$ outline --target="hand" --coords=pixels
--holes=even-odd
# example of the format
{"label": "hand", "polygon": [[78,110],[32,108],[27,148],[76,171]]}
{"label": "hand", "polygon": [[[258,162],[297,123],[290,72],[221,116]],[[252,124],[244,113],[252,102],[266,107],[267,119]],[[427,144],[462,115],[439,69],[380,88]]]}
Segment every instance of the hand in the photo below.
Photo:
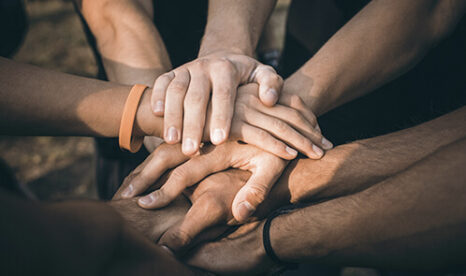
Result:
{"label": "hand", "polygon": [[244,186],[250,176],[249,172],[233,169],[221,172],[209,176],[198,184],[194,189],[188,189],[183,193],[188,196],[193,204],[184,217],[166,231],[157,243],[167,247],[177,255],[182,255],[190,248],[200,243],[216,239],[228,229],[227,225],[233,225],[237,224],[232,215],[231,206],[236,193]]}
{"label": "hand", "polygon": [[269,153],[252,146],[233,141],[217,146],[206,146],[202,149],[202,153],[186,161],[187,157],[182,153],[179,145],[169,145],[165,144],[156,149],[151,155],[126,178],[122,186],[121,196],[127,198],[141,193],[148,189],[165,171],[185,161],[185,163],[174,169],[165,184],[159,189],[139,199],[138,204],[144,208],[160,208],[167,205],[187,188],[197,183],[210,174],[232,167],[250,171],[252,174],[245,185],[236,194],[232,203],[232,212],[235,219],[239,222],[243,222],[252,215],[259,204],[265,199],[267,194],[285,167],[286,161]]}
{"label": "hand", "polygon": [[113,200],[107,203],[112,207],[133,227],[140,231],[145,236],[152,241],[155,242],[159,240],[163,233],[178,223],[185,215],[191,206],[190,202],[185,197],[181,196],[174,200],[174,202],[167,208],[159,210],[149,210],[140,208],[137,203],[138,198]]}
{"label": "hand", "polygon": [[[280,98],[280,103],[272,107],[268,107],[262,104],[257,95],[258,86],[255,84],[249,84],[243,86],[238,89],[238,95],[235,105],[235,112],[232,123],[230,137],[233,140],[240,140],[246,143],[251,144],[285,159],[289,160],[294,159],[297,155],[297,151],[290,147],[293,147],[312,159],[320,159],[323,155],[323,149],[328,150],[334,146],[326,139],[322,135],[315,116],[304,104],[299,96],[287,94],[283,94]],[[147,135],[160,135],[159,128],[153,125],[157,125],[162,118],[153,116],[148,105],[146,92],[141,102],[136,121],[136,129],[141,128],[140,133]],[[207,120],[206,130],[210,129],[212,114],[211,104],[209,106]],[[153,148],[152,144],[145,142],[149,149]],[[205,132],[203,137],[208,137],[209,133]]]}
{"label": "hand", "polygon": [[263,247],[262,234],[263,222],[253,222],[241,226],[234,232],[218,241],[205,243],[194,249],[186,258],[187,263],[192,266],[204,269],[220,275],[228,274],[247,275],[265,275],[273,272],[279,269],[267,256]]}
{"label": "hand", "polygon": [[328,150],[334,146],[326,139],[322,135],[315,116],[307,106],[303,102],[299,96],[288,94],[282,94],[280,98],[280,103],[272,107],[268,107],[262,104],[257,96],[257,85],[253,84],[249,84],[243,86],[238,89],[238,95],[235,106],[235,114],[233,118],[230,138],[233,140],[240,140],[246,143],[251,144],[280,157],[284,159],[290,160],[295,158],[297,154],[296,149],[312,159],[318,159],[322,157],[324,153],[322,149]]}
{"label": "hand", "polygon": [[48,267],[43,271],[48,271],[52,268],[55,274],[110,275],[130,275],[137,274],[146,275],[159,274],[194,275],[192,270],[178,261],[165,250],[149,241],[119,216],[117,212],[105,204],[100,202],[69,201],[44,205],[42,215],[38,218],[41,223],[36,226],[38,235],[45,232],[41,237],[43,242],[49,249],[44,264]]}
{"label": "hand", "polygon": [[144,139],[144,145],[146,149],[149,153],[154,151],[157,147],[163,143],[163,141],[161,138],[154,136],[145,136]]}
{"label": "hand", "polygon": [[254,82],[259,84],[259,97],[264,105],[272,106],[277,102],[283,83],[282,78],[276,73],[272,67],[263,65],[254,59],[245,55],[220,51],[201,57],[160,76],[155,80],[151,102],[154,115],[164,116],[164,137],[166,142],[170,144],[178,143],[182,136],[183,152],[188,155],[196,154],[203,136],[210,94],[212,90],[212,116],[210,128],[210,141],[217,145],[227,140],[229,136],[231,123],[233,116],[237,89],[242,84]]}

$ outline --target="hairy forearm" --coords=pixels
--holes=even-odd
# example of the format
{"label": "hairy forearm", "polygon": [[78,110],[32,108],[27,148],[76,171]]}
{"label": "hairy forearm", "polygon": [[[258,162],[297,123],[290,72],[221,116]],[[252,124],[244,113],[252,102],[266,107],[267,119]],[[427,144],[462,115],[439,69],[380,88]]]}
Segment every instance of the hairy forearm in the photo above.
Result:
{"label": "hairy forearm", "polygon": [[208,19],[204,37],[202,41],[199,56],[203,56],[216,51],[231,51],[242,54],[253,56],[256,47],[264,26],[277,0],[261,0],[257,1],[241,0],[234,0],[220,1],[210,0],[209,4]]}
{"label": "hairy forearm", "polygon": [[414,1],[392,0],[372,1],[339,30],[309,61],[285,82],[285,91],[300,94],[316,114],[320,115],[342,104],[367,93],[371,91],[404,73],[417,63],[433,46],[451,32],[464,13],[466,3],[460,0],[454,1],[418,0]]}
{"label": "hairy forearm", "polygon": [[464,266],[464,255],[466,251],[466,189],[464,185],[466,178],[464,167],[466,163],[466,140],[464,138],[439,149],[421,161],[414,164],[406,170],[359,193],[349,196],[339,198],[301,209],[289,215],[280,216],[273,221],[271,230],[272,246],[280,257],[286,260],[305,261],[315,261],[341,265],[385,267],[392,268],[409,268],[427,270],[442,268],[451,269]]}
{"label": "hairy forearm", "polygon": [[97,43],[104,65],[109,80],[126,84],[131,84],[140,83],[152,86],[156,77],[172,68],[171,64],[163,42],[152,20],[152,1],[142,0],[133,1],[129,0],[107,0],[101,1],[87,0],[83,0],[82,12],[96,38]]}
{"label": "hairy forearm", "polygon": [[466,137],[466,106],[458,110],[418,126],[393,133],[340,146],[328,151],[321,160],[301,159],[291,162],[286,171],[275,185],[263,206],[264,210],[270,210],[270,205],[279,206],[291,202],[295,203],[313,201],[347,195],[361,191],[403,170],[444,146]]}
{"label": "hairy forearm", "polygon": [[[2,134],[17,135],[74,135],[114,137],[118,136],[119,126],[125,101],[132,87],[50,71],[0,58],[0,130]],[[142,98],[136,117],[135,133],[139,135],[151,135],[160,136],[163,120],[152,115],[147,89]]]}

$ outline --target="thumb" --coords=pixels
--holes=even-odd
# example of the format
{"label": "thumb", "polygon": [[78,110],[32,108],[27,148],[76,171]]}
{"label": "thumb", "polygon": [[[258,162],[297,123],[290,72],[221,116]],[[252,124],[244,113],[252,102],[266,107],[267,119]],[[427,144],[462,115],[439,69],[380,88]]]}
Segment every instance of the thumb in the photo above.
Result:
{"label": "thumb", "polygon": [[279,97],[279,93],[281,92],[283,84],[283,80],[276,72],[271,66],[263,65],[259,65],[254,71],[252,75],[252,81],[259,84],[259,97],[263,104],[269,106],[273,106],[278,101]]}
{"label": "thumb", "polygon": [[234,199],[232,205],[232,213],[234,217],[238,222],[242,223],[246,221],[255,211],[260,203],[262,203],[266,197],[278,176],[265,171],[266,170],[258,170],[252,174],[250,178],[244,186],[239,190]]}

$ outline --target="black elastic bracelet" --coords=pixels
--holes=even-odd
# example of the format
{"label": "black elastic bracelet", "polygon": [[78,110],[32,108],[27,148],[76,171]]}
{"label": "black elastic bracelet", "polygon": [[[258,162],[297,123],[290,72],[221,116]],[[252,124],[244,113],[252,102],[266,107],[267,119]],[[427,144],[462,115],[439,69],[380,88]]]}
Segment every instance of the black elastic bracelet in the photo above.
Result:
{"label": "black elastic bracelet", "polygon": [[263,229],[263,245],[266,253],[269,258],[275,263],[280,266],[282,266],[286,268],[287,269],[295,269],[299,268],[297,263],[285,262],[279,259],[277,255],[275,253],[271,245],[270,238],[270,228],[272,219],[280,215],[290,213],[295,208],[285,208],[287,209],[282,208],[275,211],[270,214],[267,218],[264,224]]}

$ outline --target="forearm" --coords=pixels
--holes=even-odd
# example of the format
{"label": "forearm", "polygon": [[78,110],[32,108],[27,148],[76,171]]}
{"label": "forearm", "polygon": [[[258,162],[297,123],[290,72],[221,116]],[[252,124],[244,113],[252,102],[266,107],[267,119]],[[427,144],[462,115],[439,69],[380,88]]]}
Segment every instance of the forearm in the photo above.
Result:
{"label": "forearm", "polygon": [[276,0],[261,0],[257,1],[241,0],[218,1],[212,0],[209,3],[208,18],[205,33],[201,45],[199,56],[203,56],[218,51],[226,51],[253,56],[256,47],[264,26],[275,5]]}
{"label": "forearm", "polygon": [[336,197],[351,194],[362,190],[403,170],[444,146],[466,137],[466,106],[458,110],[418,126],[393,133],[340,146],[328,151],[321,160],[301,159],[292,162],[271,191],[268,202],[275,205],[290,202],[303,202]]}
{"label": "forearm", "polygon": [[163,42],[152,20],[152,1],[142,0],[133,1],[127,0],[115,0],[105,1],[83,0],[82,12],[96,38],[98,48],[101,54],[107,76],[112,81],[127,84],[131,84],[140,83],[152,86],[157,77],[171,69],[171,64]]}
{"label": "forearm", "polygon": [[97,275],[97,271],[111,258],[115,245],[117,234],[121,227],[121,219],[116,212],[102,204],[90,202],[82,202],[45,204],[24,200],[0,189],[0,218],[1,222],[0,255],[2,259],[2,273],[13,275],[47,274],[60,275],[72,273],[90,275]]}
{"label": "forearm", "polygon": [[[27,65],[21,64],[0,58],[0,94],[1,98],[0,105],[0,130],[2,134],[15,135],[74,135],[114,137],[118,136],[120,122],[124,105],[131,87],[127,86],[50,71]],[[143,96],[137,113],[135,131],[136,135],[152,135],[159,136],[162,128],[162,119],[151,115],[148,88]]]}
{"label": "forearm", "polygon": [[464,13],[466,3],[462,1],[441,1],[427,0],[405,1],[380,0],[371,2],[357,14],[345,25],[300,69],[285,81],[285,91],[301,95],[316,114],[320,115],[342,104],[367,93],[371,91],[404,73],[412,67],[438,42],[450,33]]}
{"label": "forearm", "polygon": [[279,257],[285,260],[304,261],[314,261],[340,265],[385,267],[390,268],[409,268],[426,270],[437,269],[453,269],[464,266],[464,255],[466,251],[466,197],[465,188],[466,174],[464,168],[466,161],[466,139],[462,139],[443,147],[408,169],[357,194],[332,200],[301,209],[291,214],[278,217],[272,222],[271,234],[272,246]]}

